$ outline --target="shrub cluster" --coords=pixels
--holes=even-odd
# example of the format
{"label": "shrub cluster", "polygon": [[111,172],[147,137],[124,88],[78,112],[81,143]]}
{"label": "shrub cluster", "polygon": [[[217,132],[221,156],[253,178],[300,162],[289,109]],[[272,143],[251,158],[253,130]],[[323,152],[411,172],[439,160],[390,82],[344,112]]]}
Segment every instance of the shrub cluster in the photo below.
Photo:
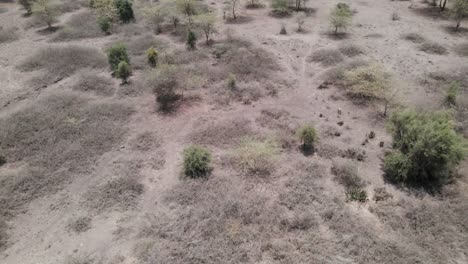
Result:
{"label": "shrub cluster", "polygon": [[126,46],[121,43],[117,43],[110,48],[108,52],[108,61],[115,76],[121,78],[123,81],[123,83],[127,83],[127,79],[131,74],[130,63],[130,59],[128,55]]}
{"label": "shrub cluster", "polygon": [[316,131],[314,127],[310,125],[306,125],[297,131],[297,135],[301,141],[302,145],[302,148],[304,152],[314,151],[315,147],[315,144],[317,140],[317,135]]}
{"label": "shrub cluster", "polygon": [[449,179],[454,169],[464,158],[467,152],[466,143],[464,139],[455,132],[453,119],[450,113],[444,112],[437,112],[421,113],[409,110],[395,113],[391,118],[391,129],[393,133],[393,152],[386,156],[384,162],[384,170],[387,176],[394,181],[415,184],[429,185],[442,183]]}

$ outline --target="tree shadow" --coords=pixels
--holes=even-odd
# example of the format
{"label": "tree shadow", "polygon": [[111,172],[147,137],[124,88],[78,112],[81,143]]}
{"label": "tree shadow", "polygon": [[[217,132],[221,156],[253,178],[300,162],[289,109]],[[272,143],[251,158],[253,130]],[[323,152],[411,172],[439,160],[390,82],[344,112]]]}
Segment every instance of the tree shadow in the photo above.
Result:
{"label": "tree shadow", "polygon": [[449,20],[450,18],[450,12],[448,8],[447,8],[443,11],[442,12],[438,6],[426,6],[428,7],[415,8],[411,8],[412,12],[418,15],[428,18],[439,20]]}
{"label": "tree shadow", "polygon": [[37,30],[37,33],[41,35],[49,35],[54,33],[63,27],[59,26],[50,26],[52,27],[48,27]]}
{"label": "tree shadow", "polygon": [[468,36],[468,28],[464,27],[459,27],[458,30],[452,25],[444,25],[446,26],[442,26],[442,29],[447,33],[456,36]]}
{"label": "tree shadow", "polygon": [[340,32],[336,33],[332,32],[325,32],[322,34],[332,40],[343,40],[348,39],[350,38],[350,34],[345,32]]}
{"label": "tree shadow", "polygon": [[225,19],[225,24],[241,24],[248,23],[254,20],[254,18],[253,17],[245,16],[239,16],[235,19],[230,17]]}

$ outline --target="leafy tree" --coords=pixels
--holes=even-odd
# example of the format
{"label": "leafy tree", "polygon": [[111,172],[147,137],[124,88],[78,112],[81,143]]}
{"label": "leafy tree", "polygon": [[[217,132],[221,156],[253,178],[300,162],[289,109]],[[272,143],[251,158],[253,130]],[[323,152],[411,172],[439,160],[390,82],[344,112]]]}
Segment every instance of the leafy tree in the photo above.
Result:
{"label": "leafy tree", "polygon": [[303,150],[306,151],[313,151],[315,147],[315,144],[317,140],[317,135],[316,131],[314,127],[310,125],[306,125],[297,131],[297,135],[301,141]]}
{"label": "leafy tree", "polygon": [[157,50],[153,47],[152,47],[147,50],[147,59],[149,64],[153,67],[155,67],[157,65],[158,59],[158,54]]}
{"label": "leafy tree", "polygon": [[195,49],[196,45],[197,39],[196,33],[191,29],[189,29],[187,35],[187,46],[191,49]]}
{"label": "leafy tree", "polygon": [[443,183],[451,176],[454,169],[464,158],[467,152],[466,141],[460,136],[455,131],[453,119],[450,113],[440,111],[436,112],[422,113],[409,110],[395,113],[391,118],[391,130],[393,134],[393,143],[394,151],[385,157],[384,162],[384,170],[387,176],[391,179],[399,182],[423,184],[423,185]]}
{"label": "leafy tree", "polygon": [[38,19],[47,24],[48,28],[51,28],[53,23],[55,23],[60,12],[59,8],[57,3],[50,0],[37,0],[35,1],[34,1],[31,8],[33,16],[37,17]]}
{"label": "leafy tree", "polygon": [[117,10],[115,4],[115,0],[93,0],[93,8],[96,10],[98,18],[106,18],[111,22],[115,20],[117,16]]}
{"label": "leafy tree", "polygon": [[152,87],[153,92],[156,97],[156,101],[159,105],[160,110],[164,112],[170,111],[173,105],[181,96],[178,91],[181,85],[180,82],[180,71],[175,65],[161,64],[158,68],[154,70],[153,74],[149,77],[148,85]]}
{"label": "leafy tree", "polygon": [[26,11],[28,15],[32,13],[32,0],[18,0],[18,3],[23,6],[23,7]]}
{"label": "leafy tree", "polygon": [[347,30],[345,29],[351,24],[352,18],[352,12],[347,4],[341,3],[339,3],[332,12],[331,14],[330,21],[334,29],[334,33],[337,34],[339,29]]}
{"label": "leafy tree", "polygon": [[121,43],[116,43],[118,44],[115,44],[109,49],[108,54],[108,61],[111,67],[111,69],[114,73],[117,71],[119,64],[123,61],[129,64],[130,62],[129,55],[128,57],[127,49],[125,45]]}
{"label": "leafy tree", "polygon": [[216,16],[212,13],[205,13],[207,14],[202,14],[197,16],[195,20],[198,26],[203,32],[205,36],[206,40],[206,44],[209,44],[212,35],[216,30],[215,26],[216,20]]}
{"label": "leafy tree", "polygon": [[183,163],[185,175],[192,178],[198,178],[206,176],[210,170],[211,154],[208,150],[200,146],[193,145],[189,147],[184,150],[184,163]]}
{"label": "leafy tree", "polygon": [[306,14],[303,12],[298,12],[295,18],[296,23],[298,24],[298,28],[297,31],[300,32],[302,31],[302,27],[305,22],[306,18],[307,18]]}
{"label": "leafy tree", "polygon": [[452,12],[451,15],[452,19],[456,21],[455,31],[458,31],[462,21],[468,17],[468,0],[455,0],[455,2],[452,8]]}
{"label": "leafy tree", "polygon": [[131,70],[129,65],[127,62],[123,61],[121,61],[118,65],[116,76],[122,79],[124,85],[125,84],[128,82],[128,78],[129,78],[131,74]]}
{"label": "leafy tree", "polygon": [[121,21],[125,23],[128,23],[134,20],[134,14],[132,6],[132,3],[128,0],[115,0],[115,6],[117,10],[117,13]]}

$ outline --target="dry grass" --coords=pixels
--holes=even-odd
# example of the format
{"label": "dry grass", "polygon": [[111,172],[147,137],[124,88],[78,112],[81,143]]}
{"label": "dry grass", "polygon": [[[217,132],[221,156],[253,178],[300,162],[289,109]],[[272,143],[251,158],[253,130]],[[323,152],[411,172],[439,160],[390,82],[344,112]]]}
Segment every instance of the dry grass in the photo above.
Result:
{"label": "dry grass", "polygon": [[390,82],[388,74],[378,65],[374,64],[369,65],[360,67],[353,69],[348,70],[344,72],[344,87],[346,90],[347,94],[354,98],[361,99],[380,99],[384,98],[389,88]]}
{"label": "dry grass", "polygon": [[50,46],[50,47],[38,50],[19,65],[19,69],[26,72],[30,71],[43,70],[43,74],[39,78],[34,80],[44,86],[57,82],[64,78],[69,77],[81,69],[87,68],[91,69],[104,68],[107,66],[107,60],[104,54],[96,49],[78,46]]}
{"label": "dry grass", "polygon": [[101,96],[112,96],[115,91],[115,85],[112,79],[97,74],[93,72],[88,70],[83,70],[78,75],[78,80],[71,88],[72,90],[77,91],[88,93],[92,93]]}
{"label": "dry grass", "polygon": [[404,34],[403,39],[404,39],[411,42],[416,43],[422,43],[426,41],[426,39],[424,37],[417,33],[409,33],[405,35]]}
{"label": "dry grass", "polygon": [[67,41],[86,38],[92,38],[105,36],[105,33],[100,29],[95,16],[92,12],[86,11],[71,15],[69,20],[65,23],[64,27],[59,30],[52,38],[53,41]]}
{"label": "dry grass", "polygon": [[335,180],[344,186],[347,190],[358,189],[363,187],[367,184],[359,177],[358,170],[357,166],[350,162],[340,162],[335,160],[333,163],[332,172],[335,176]]}
{"label": "dry grass", "polygon": [[306,59],[310,62],[312,62],[311,61],[320,63],[324,66],[326,67],[333,66],[343,61],[345,59],[344,58],[340,51],[335,49],[321,49],[323,50],[318,50],[313,53],[313,54]]}
{"label": "dry grass", "polygon": [[109,181],[102,185],[96,187],[89,191],[88,195],[86,195],[85,205],[92,210],[98,212],[102,212],[110,210],[119,210],[123,211],[135,208],[140,196],[144,190],[144,186],[140,183],[135,175],[127,175]]}
{"label": "dry grass", "polygon": [[457,55],[465,57],[468,57],[468,42],[466,42],[461,44],[460,44],[455,47],[454,50],[455,51]]}
{"label": "dry grass", "polygon": [[112,103],[94,102],[74,94],[59,93],[42,99],[35,103],[7,117],[0,120],[1,129],[0,134],[1,141],[0,145],[10,162],[25,161],[32,165],[51,170],[62,168],[78,168],[88,163],[91,159],[108,151],[121,139],[125,131],[121,124],[133,113],[129,107],[118,103]]}
{"label": "dry grass", "polygon": [[200,125],[194,125],[199,128],[192,132],[190,139],[193,143],[203,145],[208,145],[212,146],[221,147],[231,146],[239,143],[239,141],[242,137],[255,135],[249,121],[245,119],[239,118],[235,119],[230,119],[218,121],[208,120],[199,120]]}
{"label": "dry grass", "polygon": [[67,229],[76,233],[80,233],[88,231],[90,228],[91,230],[91,223],[92,219],[91,218],[86,216],[82,216],[72,221],[67,225]]}
{"label": "dry grass", "polygon": [[158,149],[161,145],[163,143],[161,137],[157,134],[153,132],[144,132],[140,134],[135,138],[131,141],[131,145],[132,149],[140,151],[148,151]]}
{"label": "dry grass", "polygon": [[447,48],[437,43],[433,42],[425,42],[419,46],[419,50],[430,54],[443,55],[447,54],[448,52]]}
{"label": "dry grass", "polygon": [[0,43],[7,43],[15,41],[19,39],[19,36],[17,32],[17,28],[6,28],[0,27]]}

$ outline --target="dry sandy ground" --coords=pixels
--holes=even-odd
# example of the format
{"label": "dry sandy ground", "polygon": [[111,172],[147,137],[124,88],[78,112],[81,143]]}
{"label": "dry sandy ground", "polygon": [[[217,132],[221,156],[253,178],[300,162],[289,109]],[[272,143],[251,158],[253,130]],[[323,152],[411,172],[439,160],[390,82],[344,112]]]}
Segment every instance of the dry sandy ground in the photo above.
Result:
{"label": "dry sandy ground", "polygon": [[[241,10],[246,22],[220,24],[214,39],[223,39],[226,30],[271,53],[280,67],[275,76],[282,81],[275,96],[267,96],[248,104],[237,102],[221,105],[211,98],[207,90],[201,93],[201,99],[182,107],[176,114],[164,115],[156,112],[154,96],[146,90],[126,96],[125,88],[114,81],[115,93],[109,97],[90,96],[99,104],[117,102],[132,108],[132,113],[119,125],[125,128],[124,135],[83,169],[64,171],[70,178],[62,188],[50,195],[42,195],[28,203],[22,211],[7,220],[8,243],[0,258],[1,263],[15,264],[52,263],[177,263],[468,263],[468,196],[467,165],[460,167],[461,177],[440,194],[435,196],[406,190],[385,182],[381,169],[381,158],[392,141],[385,128],[385,120],[379,116],[383,109],[382,104],[361,106],[349,102],[338,88],[317,89],[324,80],[324,73],[331,68],[306,60],[309,55],[322,48],[337,48],[344,44],[354,44],[363,48],[363,59],[380,63],[391,73],[399,104],[427,109],[439,108],[443,91],[428,75],[433,72],[468,76],[468,58],[459,56],[452,51],[453,47],[467,40],[468,33],[451,34],[444,28],[453,22],[417,14],[416,10],[428,6],[418,1],[363,0],[347,1],[356,12],[352,27],[344,39],[335,39],[329,35],[328,14],[337,1],[317,0],[307,2],[314,10],[305,23],[305,32],[297,33],[294,18],[277,19],[268,15],[269,8]],[[229,165],[229,157],[233,144],[207,146],[213,151],[214,167],[210,181],[229,179],[226,195],[249,192],[268,201],[244,199],[248,207],[265,206],[265,211],[281,204],[284,190],[312,164],[317,175],[307,192],[316,191],[316,198],[298,209],[289,211],[282,207],[272,218],[294,216],[300,211],[310,212],[316,223],[301,231],[278,231],[275,227],[251,230],[246,226],[240,227],[239,240],[222,254],[210,252],[210,247],[217,251],[215,235],[197,236],[199,225],[209,224],[210,215],[220,212],[199,207],[214,205],[201,194],[200,205],[167,201],[170,195],[209,191],[217,187],[182,187],[186,182],[180,178],[183,149],[192,141],[194,132],[207,133],[205,129],[213,124],[227,125],[233,120],[242,120],[253,127],[245,133],[272,135],[286,127],[292,130],[305,123],[312,123],[320,133],[320,149],[314,156],[304,157],[294,146],[281,152],[276,170],[266,179],[250,179]],[[19,71],[18,65],[41,47],[75,44],[104,50],[109,44],[122,39],[123,34],[51,44],[48,36],[26,26],[28,20],[16,4],[0,4],[9,11],[0,14],[0,24],[19,28],[19,40],[0,44],[0,74],[2,78],[0,93],[0,118],[5,118],[54,94],[71,93],[70,87],[77,81],[76,74],[43,88],[34,88],[28,80],[41,73]],[[365,161],[355,161],[369,197],[366,203],[345,202],[343,187],[334,180],[330,170],[333,160],[345,160],[340,153],[348,148],[366,152]],[[131,177],[143,186],[142,194],[125,206],[95,209],[100,201],[87,199],[97,189],[120,177]],[[401,39],[404,34],[415,32],[448,48],[447,55],[431,55],[417,49],[418,44]],[[22,160],[2,166],[0,176],[21,172],[30,165]],[[81,233],[70,231],[69,224],[81,217],[90,217],[90,227]],[[393,197],[378,203],[373,199],[375,190],[383,187]],[[269,120],[264,127],[261,122],[269,112],[281,113],[279,121]],[[145,234],[144,227],[159,224],[156,233],[168,230],[165,235]],[[149,138],[144,148],[135,147],[137,138],[146,132]],[[183,44],[165,35],[156,37],[179,46]],[[222,1],[213,0],[208,3],[221,13]],[[361,144],[372,130],[377,136],[365,145]],[[132,77],[133,82],[144,81],[142,70]],[[280,23],[285,23],[288,35],[279,35]],[[402,19],[392,22],[392,12],[397,12]],[[195,223],[177,226],[185,220],[194,218]],[[202,210],[207,216],[201,217],[191,210]],[[66,22],[72,13],[66,13],[59,19]],[[102,76],[110,75],[107,70],[97,69]],[[237,256],[236,250],[246,252],[244,258]],[[382,140],[385,148],[378,147]],[[192,252],[186,257],[183,252]],[[199,251],[199,256],[191,251]]]}

